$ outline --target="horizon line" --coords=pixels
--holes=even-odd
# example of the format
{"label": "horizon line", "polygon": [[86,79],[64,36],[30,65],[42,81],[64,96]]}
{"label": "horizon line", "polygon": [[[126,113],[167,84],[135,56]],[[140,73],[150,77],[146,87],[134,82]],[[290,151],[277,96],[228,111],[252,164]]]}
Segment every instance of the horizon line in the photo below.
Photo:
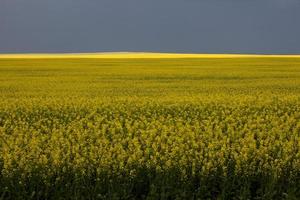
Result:
{"label": "horizon line", "polygon": [[0,53],[0,59],[11,58],[69,58],[125,58],[182,58],[228,58],[249,57],[299,57],[300,59],[300,54],[254,54],[224,53],[184,53],[162,52],[126,52],[128,51],[120,52],[107,51],[105,52],[95,52],[61,53]]}

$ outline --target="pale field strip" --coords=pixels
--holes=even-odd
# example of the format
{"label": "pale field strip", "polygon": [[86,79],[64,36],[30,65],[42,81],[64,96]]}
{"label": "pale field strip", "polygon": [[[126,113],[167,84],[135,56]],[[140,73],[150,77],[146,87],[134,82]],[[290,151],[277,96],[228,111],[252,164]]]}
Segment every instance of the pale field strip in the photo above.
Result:
{"label": "pale field strip", "polygon": [[279,57],[288,58],[300,58],[300,54],[298,55],[274,55],[252,54],[200,54],[178,53],[154,53],[134,52],[104,52],[100,53],[54,53],[42,54],[44,53],[38,54],[0,54],[0,59],[26,59],[26,58],[30,59],[57,58],[98,58],[119,59],[140,58],[261,58],[266,57],[275,58]]}

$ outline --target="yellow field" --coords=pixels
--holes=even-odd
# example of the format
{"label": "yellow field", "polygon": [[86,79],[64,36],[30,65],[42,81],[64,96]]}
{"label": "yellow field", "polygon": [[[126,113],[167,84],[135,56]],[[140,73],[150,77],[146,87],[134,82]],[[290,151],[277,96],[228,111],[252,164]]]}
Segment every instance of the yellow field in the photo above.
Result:
{"label": "yellow field", "polygon": [[300,199],[300,56],[223,55],[134,53],[108,53],[106,54],[64,54],[0,55],[0,199],[177,199]]}

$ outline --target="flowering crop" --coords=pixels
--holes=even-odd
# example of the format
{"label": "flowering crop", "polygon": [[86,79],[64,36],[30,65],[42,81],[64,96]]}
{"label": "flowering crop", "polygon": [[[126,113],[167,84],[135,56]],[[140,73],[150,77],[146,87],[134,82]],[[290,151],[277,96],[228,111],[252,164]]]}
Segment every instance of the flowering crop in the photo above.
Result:
{"label": "flowering crop", "polygon": [[13,58],[0,60],[0,199],[156,199],[296,199],[300,197],[300,58],[250,58],[185,58],[93,59],[77,58],[19,59]]}

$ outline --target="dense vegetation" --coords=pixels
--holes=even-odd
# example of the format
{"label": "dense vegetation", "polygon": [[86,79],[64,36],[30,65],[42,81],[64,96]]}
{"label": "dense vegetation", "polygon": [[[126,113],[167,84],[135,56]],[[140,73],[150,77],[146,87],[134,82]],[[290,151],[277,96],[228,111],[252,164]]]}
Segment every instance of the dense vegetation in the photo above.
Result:
{"label": "dense vegetation", "polygon": [[223,58],[121,59],[0,59],[0,199],[300,199],[300,58],[262,58]]}

